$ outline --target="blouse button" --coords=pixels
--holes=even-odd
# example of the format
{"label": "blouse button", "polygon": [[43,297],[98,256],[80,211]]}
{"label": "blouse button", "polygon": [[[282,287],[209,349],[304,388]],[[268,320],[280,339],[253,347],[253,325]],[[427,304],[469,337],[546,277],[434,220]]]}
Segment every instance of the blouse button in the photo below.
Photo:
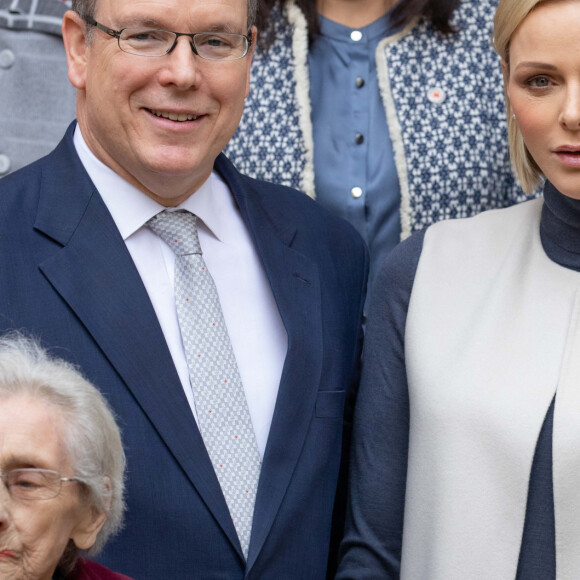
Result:
{"label": "blouse button", "polygon": [[350,37],[352,41],[357,42],[361,40],[363,36],[361,32],[359,30],[355,30],[351,32]]}
{"label": "blouse button", "polygon": [[353,198],[357,199],[361,197],[363,192],[361,187],[353,187],[351,190],[351,194]]}
{"label": "blouse button", "polygon": [[364,78],[360,77],[357,77],[355,83],[357,88],[362,88],[365,84],[365,82]]}

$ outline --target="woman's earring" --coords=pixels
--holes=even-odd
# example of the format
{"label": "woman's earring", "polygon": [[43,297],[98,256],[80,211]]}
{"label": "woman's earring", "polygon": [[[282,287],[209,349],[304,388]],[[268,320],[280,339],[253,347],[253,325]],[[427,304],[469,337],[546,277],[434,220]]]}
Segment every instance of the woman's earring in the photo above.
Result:
{"label": "woman's earring", "polygon": [[512,115],[513,120],[516,120],[516,116],[514,112]]}

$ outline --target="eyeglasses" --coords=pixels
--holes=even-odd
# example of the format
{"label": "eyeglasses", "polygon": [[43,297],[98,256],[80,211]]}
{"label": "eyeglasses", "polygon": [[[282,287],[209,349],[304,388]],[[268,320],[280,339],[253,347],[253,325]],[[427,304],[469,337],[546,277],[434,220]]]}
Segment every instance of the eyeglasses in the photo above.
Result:
{"label": "eyeglasses", "polygon": [[81,480],[77,478],[73,478],[61,477],[58,472],[51,470],[31,468],[14,469],[0,475],[2,480],[10,495],[13,499],[28,500],[46,500],[54,498],[58,496],[61,490],[62,482],[71,482],[75,481],[80,482]]}
{"label": "eyeglasses", "polygon": [[251,36],[230,33],[216,32],[182,33],[144,27],[136,28],[124,28],[120,30],[111,29],[99,23],[90,16],[83,17],[88,25],[96,27],[112,37],[117,38],[119,47],[124,53],[147,57],[160,57],[170,53],[175,47],[180,36],[189,36],[192,51],[202,59],[211,60],[231,61],[243,58],[248,52],[251,42]]}

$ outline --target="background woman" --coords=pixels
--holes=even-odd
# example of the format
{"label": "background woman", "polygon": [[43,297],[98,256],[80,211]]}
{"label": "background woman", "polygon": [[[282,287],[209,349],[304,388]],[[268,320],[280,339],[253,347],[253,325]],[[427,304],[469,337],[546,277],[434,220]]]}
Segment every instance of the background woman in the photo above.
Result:
{"label": "background woman", "polygon": [[67,127],[75,117],[76,105],[76,91],[67,78],[67,66],[61,31],[62,17],[70,5],[70,0],[44,0],[40,2],[27,2],[15,0],[0,0],[0,178],[49,153],[61,139]]}
{"label": "background woman", "polygon": [[128,580],[126,576],[113,573],[101,566],[79,557],[79,550],[87,551],[89,555],[96,554],[122,524],[125,459],[118,428],[108,405],[100,393],[69,364],[50,357],[34,342],[19,336],[0,338],[0,578],[35,580]]}
{"label": "background woman", "polygon": [[579,0],[501,0],[495,20],[495,47],[503,59],[512,159],[522,182],[529,191],[545,176],[544,198],[507,209],[488,212],[474,218],[435,225],[395,249],[378,278],[369,321],[364,373],[356,410],[349,515],[338,578],[472,579],[478,578],[525,579],[577,578],[580,567],[580,310],[580,7]]}
{"label": "background woman", "polygon": [[500,63],[490,44],[495,0],[359,0],[263,0],[258,26],[260,33],[252,67],[251,90],[240,126],[226,152],[240,170],[253,176],[301,189],[353,224],[371,248],[371,281],[377,266],[400,239],[439,220],[474,215],[486,209],[510,205],[525,198],[513,177],[508,158]]}

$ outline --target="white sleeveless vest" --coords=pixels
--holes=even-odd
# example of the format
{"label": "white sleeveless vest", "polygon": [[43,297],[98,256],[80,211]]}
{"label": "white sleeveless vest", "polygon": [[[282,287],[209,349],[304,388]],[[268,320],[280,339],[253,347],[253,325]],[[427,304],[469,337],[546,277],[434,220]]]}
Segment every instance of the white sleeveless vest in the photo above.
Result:
{"label": "white sleeveless vest", "polygon": [[546,256],[538,236],[542,199],[503,210],[488,211],[472,219],[440,223],[430,228],[426,234],[409,305],[405,341],[410,407],[409,459],[403,541],[402,572],[403,580],[507,580],[515,578],[523,531],[529,479],[537,440],[552,397],[557,393],[554,418],[553,465],[556,533],[557,579],[580,579],[580,274],[555,264]]}

